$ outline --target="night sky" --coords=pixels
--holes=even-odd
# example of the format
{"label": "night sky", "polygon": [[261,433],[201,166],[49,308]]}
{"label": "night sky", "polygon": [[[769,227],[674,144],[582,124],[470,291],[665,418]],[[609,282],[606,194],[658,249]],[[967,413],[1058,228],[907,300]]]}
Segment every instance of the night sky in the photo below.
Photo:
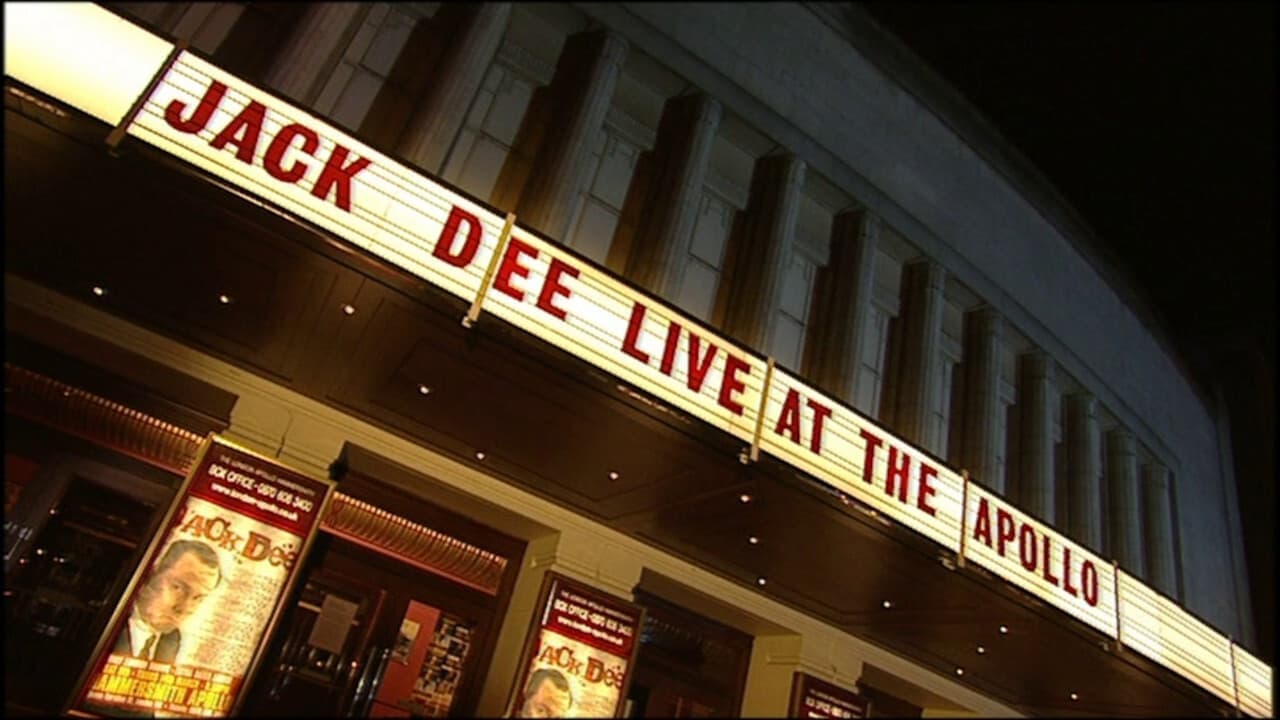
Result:
{"label": "night sky", "polygon": [[1218,384],[1229,407],[1261,654],[1274,663],[1275,375],[1276,300],[1274,203],[1275,199],[1275,6],[1271,3],[1199,2],[1089,3],[926,3],[866,2],[861,7],[963,94],[1075,206],[1111,257],[1145,294],[1197,382],[1210,395]]}

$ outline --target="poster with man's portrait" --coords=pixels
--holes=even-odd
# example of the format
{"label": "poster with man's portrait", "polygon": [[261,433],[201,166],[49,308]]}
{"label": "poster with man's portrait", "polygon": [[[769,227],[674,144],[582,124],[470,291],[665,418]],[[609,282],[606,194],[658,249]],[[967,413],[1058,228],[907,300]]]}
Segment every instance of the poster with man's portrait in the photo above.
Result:
{"label": "poster with man's portrait", "polygon": [[620,713],[638,645],[637,641],[643,618],[643,608],[574,582],[554,573],[549,573],[544,585],[540,614],[526,644],[524,668],[510,703],[509,717],[534,718],[614,717]]}
{"label": "poster with man's portrait", "polygon": [[82,708],[102,715],[143,713],[160,717],[222,716],[230,713],[238,696],[331,487],[245,451],[213,441],[177,498],[170,518],[127,598],[123,599],[93,669],[85,679],[79,697]]}

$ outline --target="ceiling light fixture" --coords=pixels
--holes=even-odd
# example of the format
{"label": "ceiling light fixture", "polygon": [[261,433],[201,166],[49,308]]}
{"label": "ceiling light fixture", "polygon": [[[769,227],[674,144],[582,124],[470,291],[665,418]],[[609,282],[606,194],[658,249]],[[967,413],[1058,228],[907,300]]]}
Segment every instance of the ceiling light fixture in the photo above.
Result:
{"label": "ceiling light fixture", "polygon": [[100,286],[92,286],[92,292],[95,296],[102,297],[107,293],[106,289]]}
{"label": "ceiling light fixture", "polygon": [[759,544],[759,538],[753,535],[748,537],[748,544],[755,545]]}
{"label": "ceiling light fixture", "polygon": [[744,504],[751,502],[752,496],[749,494],[744,493],[739,496],[740,502]]}
{"label": "ceiling light fixture", "polygon": [[615,471],[610,471],[608,474],[609,479],[612,481],[617,481],[620,477],[619,473]]}
{"label": "ceiling light fixture", "polygon": [[225,294],[221,294],[217,297],[220,303],[226,305],[232,303],[232,298]]}
{"label": "ceiling light fixture", "polygon": [[1078,701],[1079,697],[1077,693],[1071,691],[1070,695],[1070,699],[1073,701]]}
{"label": "ceiling light fixture", "polygon": [[427,395],[431,393],[432,389],[424,384],[418,384],[418,390],[419,394],[423,395]]}
{"label": "ceiling light fixture", "polygon": [[767,580],[765,577],[761,576],[762,577],[758,577],[756,582],[760,586],[764,586],[767,584]]}
{"label": "ceiling light fixture", "polygon": [[964,669],[961,667],[957,667],[955,671],[956,675],[961,676],[965,675],[964,674]]}
{"label": "ceiling light fixture", "polygon": [[978,654],[985,654],[985,650],[984,646],[980,645],[978,645],[976,649]]}
{"label": "ceiling light fixture", "polygon": [[349,304],[344,304],[342,307],[342,312],[349,316],[355,313],[356,309],[353,305]]}
{"label": "ceiling light fixture", "polygon": [[999,630],[1000,634],[1007,634],[1008,630],[1007,626],[1003,625],[999,625]]}
{"label": "ceiling light fixture", "polygon": [[475,457],[479,460],[484,460],[486,456],[486,453],[482,451],[478,451],[475,453]]}
{"label": "ceiling light fixture", "polygon": [[891,609],[892,607],[892,602],[889,600],[884,600],[882,604],[885,609]]}

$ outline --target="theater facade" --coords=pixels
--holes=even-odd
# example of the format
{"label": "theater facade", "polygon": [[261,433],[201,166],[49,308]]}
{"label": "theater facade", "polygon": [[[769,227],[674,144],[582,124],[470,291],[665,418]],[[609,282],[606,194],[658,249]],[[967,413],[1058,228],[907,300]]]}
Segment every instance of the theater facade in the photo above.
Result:
{"label": "theater facade", "polygon": [[[837,183],[804,180],[807,166],[794,155],[765,152],[747,170],[714,297],[698,298],[706,213],[731,190],[698,204],[708,164],[736,165],[701,128],[723,112],[699,96],[674,91],[622,193],[607,190],[609,159],[627,155],[609,131],[588,172],[574,148],[594,146],[611,94],[577,92],[614,79],[630,44],[609,29],[609,10],[565,41],[523,117],[501,117],[500,40],[538,26],[508,5],[413,7],[427,19],[408,28],[387,64],[386,86],[358,113],[326,75],[304,75],[303,55],[340,75],[376,67],[379,41],[400,9],[335,4],[304,11],[219,4],[160,5],[169,16],[85,3],[5,4],[6,710],[111,715],[130,708],[177,714],[375,716],[517,715],[541,701],[570,716],[1272,716],[1272,668],[1181,600],[1197,575],[1180,566],[1179,515],[1133,508],[1148,533],[1130,547],[1123,522],[1101,542],[1074,509],[1083,496],[1057,490],[1074,514],[1065,526],[1030,488],[1029,468],[1018,491],[969,455],[984,415],[1021,418],[1017,459],[1029,456],[1036,366],[1015,372],[1021,405],[983,404],[975,388],[1000,386],[1002,354],[984,354],[981,308],[960,325],[966,363],[937,376],[918,349],[944,345],[943,277],[934,268],[908,266],[878,354],[865,343],[877,323],[849,310],[877,283],[821,276],[791,313],[792,262],[775,239],[805,225],[809,202],[781,191],[797,183],[835,194]],[[195,536],[227,552],[199,632],[187,630],[176,659],[111,662],[112,682],[100,679],[117,632],[170,537]],[[1113,518],[1161,484],[1160,466],[1103,453],[1096,400],[1063,399],[1064,478],[1083,462]],[[510,128],[509,154],[484,192],[477,190],[484,141]],[[827,230],[865,239],[880,222],[867,209],[836,215]],[[249,28],[290,26],[274,58],[254,57]],[[876,267],[833,239],[825,267]],[[429,128],[399,142],[379,122]],[[258,591],[261,606],[235,604],[227,587]],[[406,56],[438,73],[414,87]],[[214,522],[233,497],[258,509]],[[884,380],[868,401],[864,357]],[[618,194],[612,227],[592,223]],[[451,45],[423,29],[462,28]],[[1078,428],[1092,428],[1092,444],[1077,452]]]}

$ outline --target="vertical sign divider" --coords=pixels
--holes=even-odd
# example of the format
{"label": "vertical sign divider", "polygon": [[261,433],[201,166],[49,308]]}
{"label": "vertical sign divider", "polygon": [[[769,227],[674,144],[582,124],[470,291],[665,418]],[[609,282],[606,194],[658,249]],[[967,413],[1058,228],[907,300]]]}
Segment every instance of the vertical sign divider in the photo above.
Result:
{"label": "vertical sign divider", "polygon": [[173,48],[161,66],[118,124],[108,135],[105,142],[110,149],[115,150],[126,136],[128,127],[132,124],[160,83],[172,68],[181,54],[188,48],[188,41],[184,38],[176,41]]}
{"label": "vertical sign divider", "polygon": [[760,443],[767,403],[775,368],[775,358],[771,356],[767,359],[766,373],[761,392],[761,400],[757,415],[749,457],[750,461],[754,462],[758,460],[760,451]]}
{"label": "vertical sign divider", "polygon": [[509,241],[516,217],[515,213],[509,211],[506,216],[505,222],[493,254],[483,276],[477,294],[468,311],[460,321],[465,328],[471,328],[480,315],[482,304],[492,283],[499,262]]}
{"label": "vertical sign divider", "polygon": [[1229,659],[1230,661],[1236,718],[1241,716],[1240,698],[1238,683],[1238,675],[1236,667],[1236,654],[1235,650],[1236,646],[1234,639],[1229,636]]}
{"label": "vertical sign divider", "polygon": [[967,470],[962,469],[960,474],[962,479],[962,499],[960,511],[960,526],[959,551],[957,557],[957,566],[963,568],[966,562],[967,530],[967,506],[969,487],[969,474]]}
{"label": "vertical sign divider", "polygon": [[1118,655],[1123,652],[1124,644],[1122,628],[1122,618],[1120,606],[1120,580],[1118,564],[1118,560],[1112,559],[1113,573],[1113,593],[1114,611],[1116,626],[1116,651]]}

